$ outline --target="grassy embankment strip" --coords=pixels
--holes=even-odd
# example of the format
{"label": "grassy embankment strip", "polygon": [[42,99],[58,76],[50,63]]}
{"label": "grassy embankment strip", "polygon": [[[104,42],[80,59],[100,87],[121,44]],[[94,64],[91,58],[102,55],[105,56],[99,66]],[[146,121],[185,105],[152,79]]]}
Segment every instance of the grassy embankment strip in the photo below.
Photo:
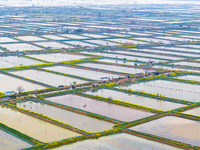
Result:
{"label": "grassy embankment strip", "polygon": [[11,108],[12,109],[16,110],[20,112],[36,118],[39,119],[43,120],[43,121],[51,123],[66,129],[68,129],[81,134],[90,134],[90,132],[85,131],[81,129],[75,128],[74,127],[59,121],[51,118],[42,114],[37,113],[26,109],[21,108],[11,104],[3,104],[6,106]]}
{"label": "grassy embankment strip", "polygon": [[66,139],[54,142],[42,144],[42,145],[32,147],[24,149],[25,150],[41,150],[45,149],[58,147],[63,145],[70,144],[78,142],[89,139],[97,139],[101,137],[110,135],[118,133],[121,133],[122,129],[118,128],[114,129],[112,129],[101,132],[100,132],[93,134],[80,136]]}
{"label": "grassy embankment strip", "polygon": [[97,119],[106,121],[117,124],[121,123],[125,123],[122,121],[121,121],[114,119],[104,116],[90,112],[76,108],[65,105],[60,104],[53,102],[52,102],[45,100],[32,100],[34,101],[43,103],[59,108],[70,111],[84,115]]}

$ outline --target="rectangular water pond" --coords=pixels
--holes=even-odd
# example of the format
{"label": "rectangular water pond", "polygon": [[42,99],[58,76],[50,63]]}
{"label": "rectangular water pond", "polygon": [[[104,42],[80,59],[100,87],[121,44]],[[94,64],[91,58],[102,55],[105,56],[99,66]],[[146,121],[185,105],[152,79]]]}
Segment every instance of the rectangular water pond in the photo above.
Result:
{"label": "rectangular water pond", "polygon": [[196,81],[200,81],[200,76],[192,75],[185,75],[183,76],[178,77],[176,78],[183,79]]}
{"label": "rectangular water pond", "polygon": [[77,136],[81,135],[77,133],[63,128],[55,125],[33,117],[17,111],[15,111],[9,108],[3,107],[5,108],[0,107],[0,122],[18,131],[42,142],[51,142]]}
{"label": "rectangular water pond", "polygon": [[0,149],[5,150],[17,150],[25,148],[32,147],[32,145],[22,140],[21,139],[14,136],[13,135],[1,130],[0,131]]}
{"label": "rectangular water pond", "polygon": [[153,65],[152,68],[155,68],[167,70],[177,70],[181,71],[194,72],[200,72],[200,70],[197,70],[185,68],[178,68],[177,66],[171,67],[163,66],[159,66]]}
{"label": "rectangular water pond", "polygon": [[200,63],[192,62],[177,62],[172,64],[176,65],[180,65],[183,66],[181,65],[185,66],[198,67],[200,67]]}
{"label": "rectangular water pond", "polygon": [[200,117],[200,107],[199,107],[189,110],[183,112],[183,113],[191,115],[194,115]]}
{"label": "rectangular water pond", "polygon": [[31,65],[42,64],[45,62],[30,59],[28,58],[16,56],[3,56],[5,57],[0,57],[0,63],[3,65],[1,65],[2,67],[1,68],[11,67],[18,66]]}
{"label": "rectangular water pond", "polygon": [[97,96],[108,97],[118,100],[135,104],[143,106],[152,108],[154,109],[163,110],[165,111],[174,109],[185,106],[186,105],[171,102],[160,100],[155,99],[146,97],[144,97],[136,95],[129,94],[112,90],[104,89],[102,89],[95,92],[91,92],[91,91],[86,92],[86,94]]}
{"label": "rectangular water pond", "polygon": [[12,44],[1,44],[0,46],[5,48],[9,50],[10,51],[18,51],[16,50],[21,51],[38,50],[43,50],[43,49],[34,45],[29,44],[25,43],[16,43]]}
{"label": "rectangular water pond", "polygon": [[82,77],[87,78],[94,80],[100,80],[100,78],[104,77],[117,78],[121,76],[118,75],[107,73],[102,72],[94,71],[83,69],[76,68],[63,66],[55,66],[53,67],[48,67],[43,69],[47,69],[49,70],[63,73],[68,74],[74,75]]}
{"label": "rectangular water pond", "polygon": [[28,56],[43,60],[51,62],[61,62],[66,61],[77,60],[81,59],[88,58],[87,56],[74,55],[70,54],[56,53],[57,54],[53,53],[51,54],[44,54],[28,55]]}
{"label": "rectangular water pond", "polygon": [[138,61],[136,60],[141,61],[147,62],[150,61],[155,61],[156,63],[162,61],[162,62],[166,62],[165,60],[159,59],[148,58],[142,57],[131,56],[127,55],[115,54],[106,53],[94,52],[84,52],[86,51],[82,52],[83,53],[95,55],[99,55],[100,56],[114,58],[119,59],[123,59],[125,58],[129,60],[133,60]]}
{"label": "rectangular water pond", "polygon": [[97,140],[95,139],[91,139],[82,141],[72,144],[63,146],[58,148],[53,148],[56,150],[95,150],[99,149],[106,150],[181,150],[181,149],[165,144],[154,141],[153,141],[139,137],[125,133],[121,133],[119,134],[111,135],[103,137],[101,137]]}
{"label": "rectangular water pond", "polygon": [[186,119],[181,118],[172,116],[168,116],[156,120],[132,127],[129,129],[133,130],[146,133],[151,134],[169,139],[197,146],[200,146],[200,122]]}
{"label": "rectangular water pond", "polygon": [[101,62],[113,63],[117,64],[130,65],[134,66],[139,65],[143,64],[142,63],[127,61],[120,60],[114,59],[98,59],[100,60],[95,60]]}
{"label": "rectangular water pond", "polygon": [[57,42],[36,42],[34,43],[43,47],[51,47],[55,49],[65,48],[69,48],[73,47],[71,46]]}
{"label": "rectangular water pond", "polygon": [[135,84],[133,84],[125,86],[121,86],[118,88],[127,89],[135,90],[139,91],[156,94],[162,94],[162,96],[166,96],[167,97],[180,99],[194,102],[198,102],[200,101],[199,96],[200,98],[200,91],[199,93],[200,87],[200,85],[189,84],[185,83],[169,81],[161,80],[154,80],[156,81],[151,81]]}
{"label": "rectangular water pond", "polygon": [[121,66],[117,66],[104,64],[90,63],[84,63],[82,64],[78,64],[81,66],[92,68],[97,69],[101,69],[111,71],[117,72],[121,73],[119,72],[126,73],[134,74],[141,73],[145,73],[145,70],[136,68],[125,67]]}
{"label": "rectangular water pond", "polygon": [[67,95],[52,97],[48,98],[48,100],[49,100],[56,103],[73,107],[87,111],[105,116],[122,121],[128,122],[136,120],[150,116],[155,114],[149,112],[145,112],[140,110],[133,109],[125,107],[110,103],[93,99],[80,96],[76,95],[73,95],[69,94],[71,95]]}
{"label": "rectangular water pond", "polygon": [[53,86],[65,85],[69,85],[73,83],[73,82],[77,82],[75,83],[78,84],[89,82],[88,81],[75,78],[65,76],[52,73],[39,70],[24,70],[22,71],[10,72],[10,73],[27,78],[43,83]]}
{"label": "rectangular water pond", "polygon": [[23,91],[29,91],[37,89],[45,89],[46,87],[36,84],[20,79],[18,79],[14,77],[9,76],[1,74],[0,75],[0,91],[3,92],[10,91],[14,91],[18,92],[17,89],[19,86],[23,87],[21,88],[25,90]]}
{"label": "rectangular water pond", "polygon": [[27,102],[23,102],[17,103],[17,106],[23,108],[33,111],[37,113],[42,114],[51,118],[72,126],[81,129],[91,132],[98,132],[110,129],[112,129],[112,128],[114,124],[93,118],[80,114],[76,113],[66,110],[49,105],[43,103],[28,101]]}
{"label": "rectangular water pond", "polygon": [[170,56],[159,55],[158,53],[156,54],[152,54],[137,52],[123,51],[117,51],[117,53],[122,54],[130,55],[128,54],[132,55],[141,56],[144,56],[151,57],[163,59],[174,60],[180,60],[184,58],[182,58]]}
{"label": "rectangular water pond", "polygon": [[84,41],[88,42],[100,45],[106,46],[110,45],[108,46],[115,45],[122,45],[117,43],[101,40],[86,40]]}

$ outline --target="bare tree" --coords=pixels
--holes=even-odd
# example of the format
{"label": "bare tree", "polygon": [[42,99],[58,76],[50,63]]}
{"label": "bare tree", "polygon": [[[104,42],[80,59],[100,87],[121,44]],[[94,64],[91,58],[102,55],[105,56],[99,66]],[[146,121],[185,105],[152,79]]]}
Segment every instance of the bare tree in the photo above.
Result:
{"label": "bare tree", "polygon": [[24,91],[23,87],[21,86],[17,87],[18,94],[19,93],[21,92]]}

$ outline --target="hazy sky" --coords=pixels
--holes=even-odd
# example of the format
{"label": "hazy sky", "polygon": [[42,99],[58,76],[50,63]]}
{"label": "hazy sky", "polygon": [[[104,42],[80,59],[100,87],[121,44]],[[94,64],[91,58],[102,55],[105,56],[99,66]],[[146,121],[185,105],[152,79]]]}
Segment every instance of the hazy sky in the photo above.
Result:
{"label": "hazy sky", "polygon": [[0,0],[0,5],[18,6],[29,6],[34,5],[39,6],[57,6],[70,5],[74,5],[95,4],[101,5],[118,4],[135,4],[133,3],[142,4],[200,4],[200,1],[198,0],[193,0],[189,1],[185,0],[10,0],[4,1],[6,0]]}

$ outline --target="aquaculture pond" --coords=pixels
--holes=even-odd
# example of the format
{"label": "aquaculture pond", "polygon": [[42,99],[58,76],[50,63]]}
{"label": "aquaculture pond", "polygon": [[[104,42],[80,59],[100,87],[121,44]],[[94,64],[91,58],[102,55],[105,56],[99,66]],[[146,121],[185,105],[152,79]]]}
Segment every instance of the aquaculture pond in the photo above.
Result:
{"label": "aquaculture pond", "polygon": [[60,34],[60,36],[66,37],[74,39],[87,39],[87,37],[79,36],[81,35],[69,34]]}
{"label": "aquaculture pond", "polygon": [[[137,51],[146,52],[156,53],[159,54],[159,53],[162,54],[174,55],[182,57],[182,56],[187,57],[197,57],[197,54],[192,54],[177,52],[162,50],[152,50],[140,49],[136,49]],[[170,59],[179,60],[184,58],[181,58],[173,56],[167,56],[172,58]],[[134,48],[133,50],[135,50]],[[187,52],[189,52],[188,50]]]}
{"label": "aquaculture pond", "polygon": [[55,49],[65,48],[69,48],[73,47],[71,46],[57,42],[35,42],[35,44],[45,47],[48,47],[46,48],[51,47]]}
{"label": "aquaculture pond", "polygon": [[117,43],[116,43],[103,40],[85,40],[85,42],[88,42],[96,44],[105,46],[112,45],[122,45]]}
{"label": "aquaculture pond", "polygon": [[172,116],[169,116],[165,117],[152,121],[139,125],[138,125],[129,129],[133,130],[146,133],[151,134],[169,139],[185,143],[197,146],[200,146],[200,129],[199,131],[200,126],[200,122],[186,119],[181,118]]}
{"label": "aquaculture pond", "polygon": [[68,138],[76,136],[77,136],[81,135],[77,133],[63,128],[55,125],[36,118],[17,111],[15,111],[9,108],[3,107],[5,108],[0,107],[0,122],[18,131],[42,142],[50,142]]}
{"label": "aquaculture pond", "polygon": [[42,37],[51,39],[56,40],[67,40],[69,38],[64,38],[59,36],[53,35],[42,35]]}
{"label": "aquaculture pond", "polygon": [[147,117],[155,114],[147,112],[146,112],[139,110],[129,108],[106,102],[93,99],[76,95],[69,94],[71,95],[67,95],[52,97],[48,98],[48,100],[56,103],[64,105],[73,107],[87,111],[105,116],[122,121],[128,122]]}
{"label": "aquaculture pond", "polygon": [[83,53],[95,55],[100,55],[100,56],[113,58],[120,59],[124,59],[125,58],[129,60],[135,60],[147,62],[150,61],[160,62],[158,61],[167,62],[165,60],[159,59],[148,58],[142,57],[138,57],[126,55],[116,54],[107,53],[93,52],[89,52],[83,51],[85,52],[81,52]]}
{"label": "aquaculture pond", "polygon": [[17,137],[2,130],[0,130],[0,149],[5,150],[17,150],[29,147],[33,146],[32,145],[24,141],[19,138],[17,138]]}
{"label": "aquaculture pond", "polygon": [[101,80],[99,79],[103,77],[107,77],[114,78],[119,77],[119,75],[118,75],[107,73],[95,71],[91,71],[89,70],[76,68],[63,66],[56,66],[52,67],[43,68],[46,69],[54,71],[63,73],[68,74],[74,75],[82,77],[91,79],[96,80]]}
{"label": "aquaculture pond", "polygon": [[190,75],[185,75],[183,76],[178,77],[176,78],[183,79],[196,81],[200,81],[200,76]]}
{"label": "aquaculture pond", "polygon": [[152,68],[155,68],[167,70],[177,70],[181,71],[194,72],[200,72],[200,70],[197,70],[185,68],[178,68],[177,66],[171,67],[163,66],[153,65]]}
{"label": "aquaculture pond", "polygon": [[78,41],[65,41],[65,43],[68,43],[76,46],[80,45],[78,46],[96,46],[96,45],[84,42]]}
{"label": "aquaculture pond", "polygon": [[106,150],[147,150],[181,150],[181,149],[165,144],[154,141],[153,141],[139,137],[125,133],[118,133],[120,134],[108,135],[110,136],[101,137],[97,140],[95,139],[91,139],[78,142],[73,144],[62,146],[58,148],[53,148],[56,150],[87,150],[95,150],[99,149]]}
{"label": "aquaculture pond", "polygon": [[[2,56],[4,57],[0,57],[0,62],[2,65],[3,68],[7,67],[21,66],[28,65],[32,65],[41,64],[45,62],[33,60],[28,58],[17,56]],[[4,67],[3,66],[4,64],[6,66]]]}
{"label": "aquaculture pond", "polygon": [[75,78],[65,76],[56,74],[43,71],[39,70],[25,70],[21,71],[11,72],[10,73],[27,78],[40,82],[44,83],[48,85],[54,86],[65,85],[69,85],[74,83],[72,82],[76,82],[76,84],[79,84],[88,82],[88,81]]}
{"label": "aquaculture pond", "polygon": [[24,41],[43,41],[47,39],[45,39],[40,37],[34,36],[17,36],[19,37],[15,37],[17,38]]}
{"label": "aquaculture pond", "polygon": [[140,38],[136,38],[134,39],[141,40],[157,43],[161,43],[168,44],[172,42],[168,40],[159,39],[151,38],[142,38],[138,37]]}
{"label": "aquaculture pond", "polygon": [[[170,50],[183,52],[191,52],[200,53],[200,50],[196,49],[189,48],[175,47],[153,47],[155,48],[162,49],[162,51],[167,50]],[[178,46],[182,46],[184,45],[180,45]],[[189,55],[191,54],[189,54],[187,53]],[[163,50],[163,49],[164,49],[165,50]],[[170,52],[171,52],[172,51],[170,51]],[[194,54],[193,55],[194,57]],[[196,57],[197,57],[197,56],[196,55]],[[186,53],[185,53],[185,54],[186,54]]]}
{"label": "aquaculture pond", "polygon": [[44,54],[28,55],[28,56],[43,60],[51,62],[61,62],[66,61],[77,60],[81,59],[88,58],[87,56],[74,55],[70,54],[57,53],[53,53],[51,54]]}
{"label": "aquaculture pond", "polygon": [[3,92],[10,91],[14,91],[18,92],[17,88],[20,86],[23,87],[21,88],[25,90],[23,91],[29,91],[37,89],[45,89],[46,87],[36,84],[34,84],[30,82],[20,79],[18,79],[14,77],[9,76],[1,74],[0,75],[0,91]]}
{"label": "aquaculture pond", "polygon": [[115,59],[98,59],[100,60],[95,60],[101,62],[113,63],[117,64],[130,65],[135,66],[136,65],[140,65],[143,63],[136,62],[126,61]]}
{"label": "aquaculture pond", "polygon": [[108,36],[96,34],[89,34],[85,33],[84,35],[83,33],[83,36],[87,36],[95,38],[107,38]]}
{"label": "aquaculture pond", "polygon": [[176,60],[180,60],[185,58],[174,57],[170,56],[166,56],[157,54],[153,54],[143,53],[137,52],[123,51],[117,51],[117,53],[122,54],[130,55],[128,54],[133,55],[142,56],[153,57],[163,59]]}
{"label": "aquaculture pond", "polygon": [[49,105],[42,103],[38,102],[26,101],[28,102],[23,102],[17,103],[17,106],[23,108],[33,111],[37,113],[42,114],[51,118],[72,126],[81,129],[91,132],[98,132],[110,129],[112,129],[112,128],[114,124],[100,120],[87,116],[77,113],[76,113],[66,110]]}
{"label": "aquaculture pond", "polygon": [[199,98],[200,94],[199,89],[200,91],[200,85],[189,84],[185,83],[177,82],[162,80],[157,80],[153,81],[149,81],[136,84],[134,84],[123,86],[117,88],[128,89],[139,91],[150,93],[157,94],[168,97],[173,98],[195,102],[199,102],[200,100]]}
{"label": "aquaculture pond", "polygon": [[200,118],[200,107],[196,107],[198,108],[191,109],[183,112],[183,113],[191,115],[199,116]]}
{"label": "aquaculture pond", "polygon": [[0,43],[11,42],[18,42],[18,41],[8,37],[0,37]]}
{"label": "aquaculture pond", "polygon": [[147,44],[147,42],[143,42],[135,40],[126,39],[122,39],[118,38],[120,39],[105,39],[107,40],[115,42],[117,42],[125,44],[127,42],[129,42],[135,44]]}
{"label": "aquaculture pond", "polygon": [[99,90],[94,92],[89,91],[85,93],[87,94],[97,96],[107,97],[118,100],[135,104],[143,106],[148,107],[155,109],[167,111],[168,110],[174,109],[185,106],[186,105],[171,102],[160,100],[155,99],[146,97],[144,97],[136,95],[129,94],[112,90],[104,89]]}
{"label": "aquaculture pond", "polygon": [[134,74],[141,73],[145,73],[145,70],[143,69],[133,68],[129,67],[117,66],[104,64],[90,63],[84,63],[82,64],[78,64],[81,66],[92,68],[97,69],[101,69],[111,71],[118,72],[127,73]]}
{"label": "aquaculture pond", "polygon": [[177,62],[172,64],[177,65],[189,66],[196,67],[200,67],[200,63],[190,62]]}
{"label": "aquaculture pond", "polygon": [[42,50],[44,49],[30,44],[24,43],[15,43],[13,44],[0,44],[0,46],[9,50],[10,51],[18,51],[16,50],[20,51],[24,51],[35,50]]}

